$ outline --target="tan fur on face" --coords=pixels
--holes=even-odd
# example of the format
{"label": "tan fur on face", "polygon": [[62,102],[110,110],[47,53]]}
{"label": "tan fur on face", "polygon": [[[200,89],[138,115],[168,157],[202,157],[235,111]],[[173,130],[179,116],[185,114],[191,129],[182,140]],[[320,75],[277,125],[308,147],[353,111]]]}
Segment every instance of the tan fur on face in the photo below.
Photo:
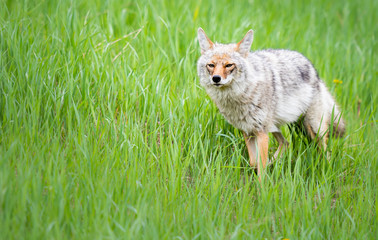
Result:
{"label": "tan fur on face", "polygon": [[[221,79],[226,79],[228,75],[232,73],[232,72],[235,68],[235,65],[231,60],[230,56],[226,54],[222,54],[224,55],[214,55],[211,60],[207,65],[207,70],[210,72],[208,73],[212,76],[215,75],[219,75],[223,78]],[[215,67],[211,67],[210,64],[213,64],[214,66]],[[227,66],[230,65],[232,66]]]}

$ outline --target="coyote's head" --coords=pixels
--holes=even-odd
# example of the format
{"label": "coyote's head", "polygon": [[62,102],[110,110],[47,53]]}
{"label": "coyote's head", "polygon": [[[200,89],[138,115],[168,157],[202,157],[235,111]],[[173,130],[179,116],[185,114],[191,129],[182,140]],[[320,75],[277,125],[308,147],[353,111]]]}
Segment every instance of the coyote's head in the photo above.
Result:
{"label": "coyote's head", "polygon": [[246,60],[248,56],[253,39],[253,31],[249,30],[243,39],[238,44],[225,44],[213,43],[206,35],[203,29],[199,27],[198,32],[198,39],[202,54],[198,62],[198,73],[200,77],[201,86],[202,85],[206,87],[220,88],[229,86],[233,81],[243,81],[245,73],[247,67]]}

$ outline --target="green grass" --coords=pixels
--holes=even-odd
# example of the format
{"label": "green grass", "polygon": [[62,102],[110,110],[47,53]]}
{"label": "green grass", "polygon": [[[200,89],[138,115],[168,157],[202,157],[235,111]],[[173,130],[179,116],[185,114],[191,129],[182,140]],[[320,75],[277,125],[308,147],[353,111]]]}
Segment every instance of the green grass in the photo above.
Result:
{"label": "green grass", "polygon": [[[163,0],[117,1],[95,0],[66,1],[0,0],[0,239],[255,239],[374,239],[377,235],[377,60],[377,0],[349,1],[221,1],[173,1]],[[241,132],[226,123],[197,81],[196,62],[200,54],[195,32],[200,25],[215,42],[238,42],[249,28],[255,29],[253,49],[284,48],[300,51],[312,61],[343,110],[347,125],[346,137],[330,141],[331,158],[329,163],[305,137],[290,132],[288,126],[282,130],[291,143],[288,151],[276,162],[270,166],[263,182],[259,182],[247,163],[248,156]],[[272,138],[270,154],[278,146]]]}

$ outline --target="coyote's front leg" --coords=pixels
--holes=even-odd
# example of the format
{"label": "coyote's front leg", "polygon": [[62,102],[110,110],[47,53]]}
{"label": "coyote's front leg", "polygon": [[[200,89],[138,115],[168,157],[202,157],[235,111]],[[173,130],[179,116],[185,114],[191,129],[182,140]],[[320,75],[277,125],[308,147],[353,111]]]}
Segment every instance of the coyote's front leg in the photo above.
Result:
{"label": "coyote's front leg", "polygon": [[274,160],[277,160],[278,156],[285,150],[286,150],[289,144],[284,137],[280,131],[277,131],[272,133],[274,137],[275,137],[279,144],[279,146],[275,153],[274,154]]}
{"label": "coyote's front leg", "polygon": [[262,174],[267,164],[268,160],[268,153],[269,135],[264,132],[260,132],[253,136],[248,136],[247,134],[243,133],[247,147],[249,155],[250,160],[249,162],[251,167],[257,167],[257,169],[260,182],[261,180]]}

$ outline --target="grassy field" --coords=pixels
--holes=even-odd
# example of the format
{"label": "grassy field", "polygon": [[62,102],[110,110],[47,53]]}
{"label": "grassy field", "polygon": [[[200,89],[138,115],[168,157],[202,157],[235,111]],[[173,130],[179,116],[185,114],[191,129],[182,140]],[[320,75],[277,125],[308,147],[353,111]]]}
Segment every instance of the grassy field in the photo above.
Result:
{"label": "grassy field", "polygon": [[[377,70],[378,2],[373,0],[349,1],[301,0],[275,1],[168,1],[44,0],[0,0],[0,239],[9,239],[269,239],[374,239],[377,235],[377,157]],[[289,150],[270,166],[263,182],[259,182],[247,163],[248,156],[241,132],[225,121],[198,82],[196,64],[200,52],[195,35],[200,25],[214,41],[237,42],[251,27],[255,32],[252,49],[285,48],[300,51],[312,61],[343,110],[347,126],[346,137],[330,141],[331,157],[329,163],[304,136],[290,132],[288,126],[282,130],[290,142]],[[278,145],[272,138],[270,155]]]}

